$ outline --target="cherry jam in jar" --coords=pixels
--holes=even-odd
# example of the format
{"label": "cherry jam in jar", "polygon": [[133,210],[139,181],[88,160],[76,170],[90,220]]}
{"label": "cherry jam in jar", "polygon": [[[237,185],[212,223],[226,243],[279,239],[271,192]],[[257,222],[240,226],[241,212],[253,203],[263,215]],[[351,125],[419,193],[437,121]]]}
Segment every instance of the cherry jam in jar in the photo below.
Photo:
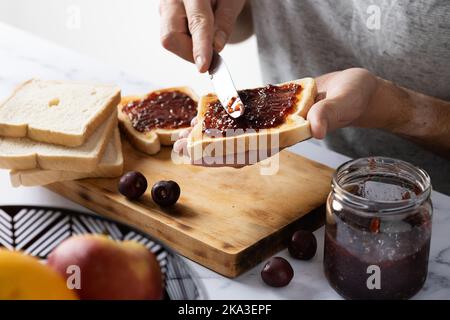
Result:
{"label": "cherry jam in jar", "polygon": [[422,288],[427,276],[432,223],[432,204],[430,199],[431,187],[429,175],[423,170],[403,161],[384,157],[372,157],[349,161],[338,168],[332,179],[332,188],[327,201],[324,255],[324,271],[330,285],[343,297],[349,299],[407,299],[413,296]]}

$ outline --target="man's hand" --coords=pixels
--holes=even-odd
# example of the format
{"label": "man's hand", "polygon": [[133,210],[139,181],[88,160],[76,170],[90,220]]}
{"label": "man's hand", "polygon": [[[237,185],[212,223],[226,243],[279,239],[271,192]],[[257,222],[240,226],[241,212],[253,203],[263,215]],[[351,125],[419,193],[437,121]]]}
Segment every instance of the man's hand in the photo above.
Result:
{"label": "man's hand", "polygon": [[[307,116],[310,121],[313,136],[320,139],[324,138],[326,133],[334,129],[350,125],[362,125],[369,122],[365,119],[372,117],[368,111],[368,106],[372,96],[376,90],[377,86],[377,78],[367,71],[363,69],[353,68],[324,75],[316,79],[319,94],[315,104],[311,108]],[[187,138],[190,133],[191,129],[186,129],[180,135],[180,139],[174,144],[174,151],[186,155]],[[217,159],[221,161],[208,161],[210,162],[219,163],[223,166],[242,167],[243,165],[230,164],[222,159]],[[192,125],[196,125],[196,119],[194,119]],[[247,154],[243,159],[248,159]]]}
{"label": "man's hand", "polygon": [[[307,118],[310,122],[313,137],[323,139],[331,130],[350,126],[382,129],[407,138],[445,157],[450,159],[450,103],[445,101],[424,95],[414,91],[399,87],[388,81],[378,78],[365,69],[357,68],[353,68],[322,75],[316,79],[319,93],[315,103],[308,112]],[[174,152],[186,152],[186,139],[190,130],[186,130],[174,146]]]}
{"label": "man's hand", "polygon": [[313,136],[320,139],[324,138],[327,133],[335,129],[350,126],[382,129],[406,138],[450,160],[450,102],[425,95],[418,92],[397,86],[393,83],[375,76],[365,69],[353,68],[342,71],[334,72],[316,78],[319,94],[318,101],[312,106],[307,116],[310,122]]}
{"label": "man's hand", "polygon": [[372,98],[377,89],[378,84],[377,78],[365,69],[356,68],[352,68],[343,71],[339,71],[323,75],[316,79],[319,93],[315,103],[308,112],[307,119],[310,120],[313,137],[323,139],[327,133],[335,129],[353,125],[365,127],[372,126],[378,117],[376,110],[372,110],[369,106]]}
{"label": "man's hand", "polygon": [[206,72],[211,62],[213,49],[219,52],[223,49],[231,34],[235,22],[239,14],[243,8],[246,0],[161,0],[160,4],[161,26],[161,42],[163,47],[190,62],[194,62],[200,72]]}

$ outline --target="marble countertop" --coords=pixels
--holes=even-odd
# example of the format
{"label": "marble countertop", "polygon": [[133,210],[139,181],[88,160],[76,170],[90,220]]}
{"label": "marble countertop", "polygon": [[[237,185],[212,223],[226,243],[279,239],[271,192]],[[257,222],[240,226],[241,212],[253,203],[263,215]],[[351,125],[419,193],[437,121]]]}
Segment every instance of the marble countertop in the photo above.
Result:
{"label": "marble countertop", "polygon": [[[0,23],[0,100],[6,97],[18,83],[30,78],[58,79],[92,81],[117,84],[122,88],[123,94],[146,92],[157,85],[157,76],[151,82],[138,79],[127,73],[51,43],[9,26]],[[315,232],[318,242],[318,254],[309,262],[296,261],[288,256],[286,249],[276,254],[289,260],[296,274],[288,287],[276,289],[267,287],[260,279],[262,263],[235,279],[229,279],[186,259],[205,289],[207,297],[211,299],[340,299],[324,278],[322,265],[323,249],[323,227]],[[424,287],[414,298],[419,299],[450,299],[450,293],[450,201],[450,197],[433,191],[432,198],[434,206],[433,231],[428,278]],[[7,170],[0,170],[0,184],[1,204],[32,204],[65,207],[84,211],[88,210],[41,187],[21,188],[15,189],[10,186]],[[332,167],[336,167],[348,158],[307,141],[292,147],[292,151]]]}

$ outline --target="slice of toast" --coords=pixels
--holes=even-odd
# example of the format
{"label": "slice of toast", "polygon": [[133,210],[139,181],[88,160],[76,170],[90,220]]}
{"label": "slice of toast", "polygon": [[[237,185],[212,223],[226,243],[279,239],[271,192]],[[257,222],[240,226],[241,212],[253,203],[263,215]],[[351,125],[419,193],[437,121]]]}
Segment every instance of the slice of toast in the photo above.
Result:
{"label": "slice of toast", "polygon": [[[148,131],[140,132],[134,128],[130,119],[127,114],[122,111],[125,105],[132,101],[140,100],[153,93],[151,92],[143,96],[126,96],[122,98],[120,103],[118,106],[118,113],[119,125],[122,131],[134,147],[147,154],[152,155],[157,153],[161,150],[161,145],[166,146],[171,146],[178,138],[179,132],[187,128],[184,127],[177,129],[170,129],[156,128]],[[188,87],[174,87],[153,91],[154,92],[167,92],[176,90],[184,93],[190,97],[195,101],[198,101],[198,98],[194,92]]]}
{"label": "slice of toast", "polygon": [[103,155],[95,170],[91,172],[79,172],[56,170],[30,169],[28,170],[12,170],[10,173],[10,179],[13,187],[26,186],[41,186],[60,181],[73,180],[94,177],[119,177],[123,172],[123,159],[120,136],[119,129],[115,127],[113,135],[109,142]]}
{"label": "slice of toast", "polygon": [[306,115],[313,103],[317,94],[317,88],[314,78],[305,78],[276,85],[279,86],[291,83],[296,83],[300,85],[302,89],[298,94],[293,113],[289,114],[281,125],[269,129],[253,130],[242,130],[241,134],[223,137],[219,136],[213,137],[203,133],[205,116],[209,104],[218,100],[216,94],[211,94],[201,97],[198,107],[197,122],[188,138],[187,149],[191,161],[196,162],[208,157],[227,157],[240,153],[244,154],[250,151],[260,151],[264,149],[269,151],[273,154],[284,148],[309,138],[311,137],[310,124],[306,119]]}
{"label": "slice of toast", "polygon": [[14,138],[0,137],[0,168],[20,170],[32,169],[37,168],[51,170],[58,170],[82,172],[94,171],[98,164],[115,127],[117,126],[117,112],[112,112],[109,117],[89,138],[82,146],[73,148],[33,141],[27,138]]}
{"label": "slice of toast", "polygon": [[27,137],[31,140],[74,147],[83,145],[101,123],[107,119],[120,101],[120,89],[110,85],[96,85],[76,82],[48,81],[33,79],[22,83],[6,101],[0,104],[0,136],[15,137]]}

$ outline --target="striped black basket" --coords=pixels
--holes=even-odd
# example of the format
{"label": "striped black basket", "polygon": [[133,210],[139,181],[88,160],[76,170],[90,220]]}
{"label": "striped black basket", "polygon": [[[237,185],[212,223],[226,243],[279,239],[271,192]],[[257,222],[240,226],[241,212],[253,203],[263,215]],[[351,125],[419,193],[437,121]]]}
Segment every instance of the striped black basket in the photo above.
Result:
{"label": "striped black basket", "polygon": [[28,254],[45,260],[50,252],[60,243],[73,235],[88,234],[105,234],[117,241],[126,240],[134,240],[142,244],[155,254],[160,264],[166,285],[166,299],[177,300],[194,300],[206,298],[200,284],[192,276],[193,272],[180,257],[158,241],[145,234],[123,224],[95,215],[66,209],[35,206],[0,206],[0,247],[4,247],[10,250],[20,250]]}

